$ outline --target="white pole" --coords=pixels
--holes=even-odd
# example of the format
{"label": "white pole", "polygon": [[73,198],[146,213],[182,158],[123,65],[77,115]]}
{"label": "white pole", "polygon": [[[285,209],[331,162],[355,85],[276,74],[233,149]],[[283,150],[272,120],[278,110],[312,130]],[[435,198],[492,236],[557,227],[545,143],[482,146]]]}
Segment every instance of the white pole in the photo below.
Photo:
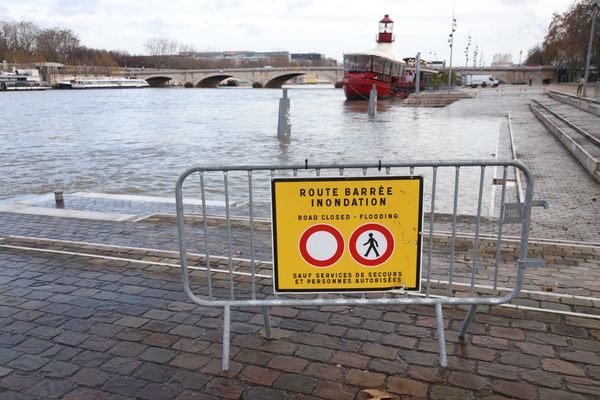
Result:
{"label": "white pole", "polygon": [[595,26],[595,20],[598,13],[598,2],[599,1],[595,0],[592,5],[593,10],[592,15],[592,22],[590,34],[589,38],[588,49],[587,53],[585,70],[584,79],[583,93],[583,97],[587,97],[587,90],[589,71],[589,67],[591,59],[592,47],[593,38]]}

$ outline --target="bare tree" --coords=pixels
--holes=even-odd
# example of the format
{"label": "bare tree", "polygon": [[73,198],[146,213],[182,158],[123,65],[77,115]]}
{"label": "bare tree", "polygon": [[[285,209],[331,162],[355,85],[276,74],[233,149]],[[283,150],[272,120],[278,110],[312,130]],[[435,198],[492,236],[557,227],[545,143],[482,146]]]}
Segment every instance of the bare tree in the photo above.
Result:
{"label": "bare tree", "polygon": [[180,48],[180,44],[175,40],[163,37],[157,37],[148,39],[144,44],[144,47],[148,54],[152,56],[160,56],[160,57],[173,55],[177,54],[178,49]]}
{"label": "bare tree", "polygon": [[46,61],[67,62],[72,59],[75,49],[80,46],[79,39],[75,33],[68,29],[52,28],[54,29],[46,29],[40,32],[37,40],[39,53]]}

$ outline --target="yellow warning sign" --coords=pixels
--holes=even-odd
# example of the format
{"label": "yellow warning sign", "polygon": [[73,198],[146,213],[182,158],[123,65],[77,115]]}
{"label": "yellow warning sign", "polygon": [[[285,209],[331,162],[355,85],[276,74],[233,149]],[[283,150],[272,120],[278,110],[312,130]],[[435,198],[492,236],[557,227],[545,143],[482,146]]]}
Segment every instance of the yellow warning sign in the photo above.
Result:
{"label": "yellow warning sign", "polygon": [[421,239],[423,178],[419,176],[386,176],[372,177],[273,178],[271,185],[272,205],[274,268],[274,284],[276,292],[304,292],[381,291],[403,288],[407,290],[420,290],[421,265]]}

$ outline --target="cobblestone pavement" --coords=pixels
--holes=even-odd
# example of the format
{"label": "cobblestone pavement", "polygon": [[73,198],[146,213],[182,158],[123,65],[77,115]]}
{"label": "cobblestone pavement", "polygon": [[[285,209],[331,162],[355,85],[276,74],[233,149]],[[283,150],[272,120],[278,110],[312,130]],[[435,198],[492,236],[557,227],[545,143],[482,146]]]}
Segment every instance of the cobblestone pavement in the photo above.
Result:
{"label": "cobblestone pavement", "polygon": [[[0,212],[0,239],[0,260],[0,399],[307,399],[370,399],[365,389],[377,389],[392,398],[471,399],[595,399],[600,391],[600,272],[598,268],[600,255],[600,185],[593,180],[529,112],[527,104],[531,97],[544,95],[541,87],[481,91],[477,99],[463,100],[436,112],[448,117],[470,115],[499,119],[499,158],[510,155],[507,111],[510,115],[518,158],[531,168],[536,180],[535,198],[549,200],[550,209],[534,211],[531,237],[543,240],[530,244],[531,256],[543,258],[549,267],[527,271],[526,288],[537,292],[524,293],[513,303],[555,312],[545,312],[505,307],[481,307],[463,343],[456,334],[466,311],[459,307],[444,307],[449,367],[440,369],[433,308],[424,306],[386,307],[276,307],[271,309],[274,339],[266,340],[262,332],[262,310],[242,308],[232,310],[231,371],[221,372],[222,309],[196,306],[184,297],[179,270],[166,264],[177,264],[177,256],[163,251],[177,251],[176,228],[171,217],[154,217],[135,222],[108,222]],[[80,200],[81,208],[131,213],[141,204]],[[466,239],[457,246],[457,278],[469,277],[471,250]],[[257,234],[256,258],[270,261],[270,230],[265,223]],[[233,226],[233,244],[239,258],[249,255],[243,226]],[[501,285],[510,286],[512,278],[504,267],[515,262],[510,242],[502,261]],[[484,244],[479,274],[489,281],[493,255]],[[216,239],[211,245],[211,254],[224,255],[222,224],[210,232]],[[198,235],[189,239],[190,251],[203,251],[199,223],[190,226]],[[433,266],[444,269],[449,256],[434,247]],[[169,211],[171,206],[141,206],[139,214]],[[43,248],[61,253],[20,250],[7,245]],[[435,245],[447,243],[448,237],[441,233],[435,234]],[[8,236],[56,239],[50,243]],[[460,231],[469,232],[473,225],[463,220]],[[102,249],[93,244],[128,246]],[[546,241],[571,240],[579,243],[550,243]],[[150,252],[132,247],[157,249],[164,252]],[[263,281],[262,294],[272,289]],[[88,242],[94,244],[68,243],[63,241]]]}
{"label": "cobblestone pavement", "polygon": [[1,399],[238,399],[343,399],[366,398],[363,389],[375,388],[397,398],[466,399],[594,399],[600,390],[600,320],[495,307],[478,313],[464,343],[455,335],[465,311],[455,307],[445,307],[449,368],[438,368],[437,342],[434,336],[435,319],[432,306],[388,307],[271,308],[274,339],[266,340],[261,333],[262,315],[258,310],[239,308],[232,311],[232,340],[230,372],[221,371],[221,309],[196,306],[185,299],[176,268],[60,255],[40,255],[5,249],[0,252],[0,377]]}

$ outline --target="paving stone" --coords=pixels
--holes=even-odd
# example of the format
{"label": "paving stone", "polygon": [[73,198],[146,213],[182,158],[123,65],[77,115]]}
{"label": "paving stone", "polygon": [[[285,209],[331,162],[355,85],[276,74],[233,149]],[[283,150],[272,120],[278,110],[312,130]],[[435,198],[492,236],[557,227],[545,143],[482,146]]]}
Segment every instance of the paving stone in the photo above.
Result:
{"label": "paving stone", "polygon": [[118,342],[115,346],[107,351],[111,354],[127,358],[131,358],[136,357],[145,351],[149,346],[143,344],[132,342]]}
{"label": "paving stone", "polygon": [[416,397],[425,397],[427,393],[427,385],[420,382],[414,380],[396,377],[390,377],[386,386],[386,389],[391,392]]}
{"label": "paving stone", "polygon": [[541,388],[539,392],[540,399],[564,400],[583,400],[586,398],[579,394],[574,393],[566,391],[557,390]]}
{"label": "paving stone", "polygon": [[369,357],[363,355],[343,352],[337,351],[332,357],[329,362],[332,363],[355,368],[363,369],[367,365],[369,361]]}
{"label": "paving stone", "polygon": [[493,384],[493,390],[495,391],[514,398],[529,400],[537,400],[537,391],[535,387],[529,384],[520,382],[508,381],[500,380]]}
{"label": "paving stone", "polygon": [[89,338],[89,335],[79,333],[70,331],[65,331],[53,339],[54,342],[71,346],[76,346]]}
{"label": "paving stone", "polygon": [[335,352],[331,350],[319,347],[308,346],[304,345],[299,345],[295,355],[302,358],[306,358],[310,360],[326,362],[332,357]]}
{"label": "paving stone", "polygon": [[88,367],[98,367],[103,364],[112,357],[110,354],[101,352],[91,351],[85,350],[87,351],[82,351],[74,356],[71,361],[76,364],[81,366]]}
{"label": "paving stone", "polygon": [[62,399],[67,392],[73,387],[69,382],[63,381],[44,379],[30,390],[29,389],[28,394],[46,399]]}
{"label": "paving stone", "polygon": [[96,386],[100,386],[110,378],[110,374],[93,368],[81,368],[76,374],[71,377],[71,380],[81,385],[96,387]]}
{"label": "paving stone", "polygon": [[463,389],[437,385],[433,387],[432,386],[430,398],[433,400],[459,400],[475,398],[472,393],[473,392]]}
{"label": "paving stone", "polygon": [[351,369],[346,373],[345,382],[349,385],[366,388],[375,388],[379,387],[383,384],[386,377],[385,375],[380,373],[376,373],[355,369]]}
{"label": "paving stone", "polygon": [[318,379],[313,378],[295,374],[282,373],[277,379],[273,385],[274,388],[279,389],[290,391],[296,393],[310,393],[314,390],[318,383]]}
{"label": "paving stone", "polygon": [[142,360],[147,361],[163,364],[168,362],[174,357],[176,353],[174,351],[166,349],[154,347],[150,347],[140,354],[139,358]]}
{"label": "paving stone", "polygon": [[39,354],[43,352],[53,345],[47,341],[36,338],[29,338],[13,348],[15,350],[29,354]]}
{"label": "paving stone", "polygon": [[131,316],[125,316],[115,322],[118,325],[120,325],[131,328],[138,328],[147,323],[149,319],[139,317]]}
{"label": "paving stone", "polygon": [[563,374],[570,375],[581,376],[581,377],[585,376],[585,371],[581,368],[572,363],[560,360],[554,359],[543,359],[542,362],[542,368],[547,371],[551,372],[555,372]]}
{"label": "paving stone", "polygon": [[120,395],[130,397],[134,397],[145,385],[146,387],[146,382],[137,379],[115,375],[112,377],[101,386],[103,390],[119,394]]}
{"label": "paving stone", "polygon": [[577,377],[567,376],[565,379],[567,388],[574,392],[593,395],[598,395],[600,392],[600,380],[595,380]]}
{"label": "paving stone", "polygon": [[108,400],[109,396],[109,393],[102,391],[90,388],[78,388],[66,394],[63,398],[63,400]]}
{"label": "paving stone", "polygon": [[150,383],[139,391],[137,394],[137,397],[142,399],[149,400],[169,400],[175,398],[179,392],[176,388],[172,387],[167,384]]}
{"label": "paving stone", "polygon": [[514,366],[483,362],[479,362],[477,372],[481,375],[494,377],[503,379],[512,380],[517,380],[517,368]]}
{"label": "paving stone", "polygon": [[285,391],[275,390],[271,389],[262,387],[252,387],[244,397],[244,399],[249,400],[278,400],[288,398],[288,396]]}
{"label": "paving stone", "polygon": [[208,363],[212,359],[209,357],[195,354],[185,353],[184,354],[180,354],[171,360],[169,364],[175,367],[177,367],[191,370],[195,370],[199,369]]}
{"label": "paving stone", "polygon": [[324,381],[320,381],[317,386],[314,392],[315,396],[322,398],[333,400],[353,400],[355,397],[356,389],[336,382]]}
{"label": "paving stone", "polygon": [[283,355],[277,355],[272,358],[268,364],[268,367],[288,372],[301,372],[308,365],[308,361],[304,359],[296,357],[292,357]]}
{"label": "paving stone", "polygon": [[43,366],[40,370],[46,377],[55,378],[63,378],[68,377],[72,375],[79,370],[79,366],[73,364],[60,361],[52,361],[47,364]]}
{"label": "paving stone", "polygon": [[42,367],[51,360],[33,355],[25,354],[9,362],[7,365],[12,368],[28,372],[34,371]]}
{"label": "paving stone", "polygon": [[133,359],[118,357],[111,358],[99,368],[106,372],[115,373],[121,375],[128,375],[143,363],[139,361]]}
{"label": "paving stone", "polygon": [[243,386],[233,381],[226,379],[218,378],[214,378],[208,383],[204,389],[206,393],[214,395],[226,399],[238,399],[244,390]]}
{"label": "paving stone", "polygon": [[600,357],[597,353],[593,352],[584,351],[578,350],[573,351],[568,351],[560,352],[560,357],[563,359],[575,362],[583,363],[588,364],[600,365]]}
{"label": "paving stone", "polygon": [[174,350],[176,350],[191,353],[199,353],[206,349],[209,345],[209,342],[199,340],[195,339],[181,338],[170,347]]}
{"label": "paving stone", "polygon": [[31,375],[23,375],[15,372],[15,373],[6,376],[0,380],[0,388],[11,390],[18,392],[22,392],[32,387],[39,382],[39,378],[35,376]]}
{"label": "paving stone", "polygon": [[484,377],[472,374],[465,373],[461,372],[452,372],[449,377],[448,382],[454,386],[458,386],[462,388],[476,390],[482,390],[488,388],[490,385],[490,380]]}
{"label": "paving stone", "polygon": [[271,386],[276,379],[280,376],[280,372],[269,369],[251,365],[246,367],[241,371],[239,375],[240,379],[256,384],[263,386]]}

